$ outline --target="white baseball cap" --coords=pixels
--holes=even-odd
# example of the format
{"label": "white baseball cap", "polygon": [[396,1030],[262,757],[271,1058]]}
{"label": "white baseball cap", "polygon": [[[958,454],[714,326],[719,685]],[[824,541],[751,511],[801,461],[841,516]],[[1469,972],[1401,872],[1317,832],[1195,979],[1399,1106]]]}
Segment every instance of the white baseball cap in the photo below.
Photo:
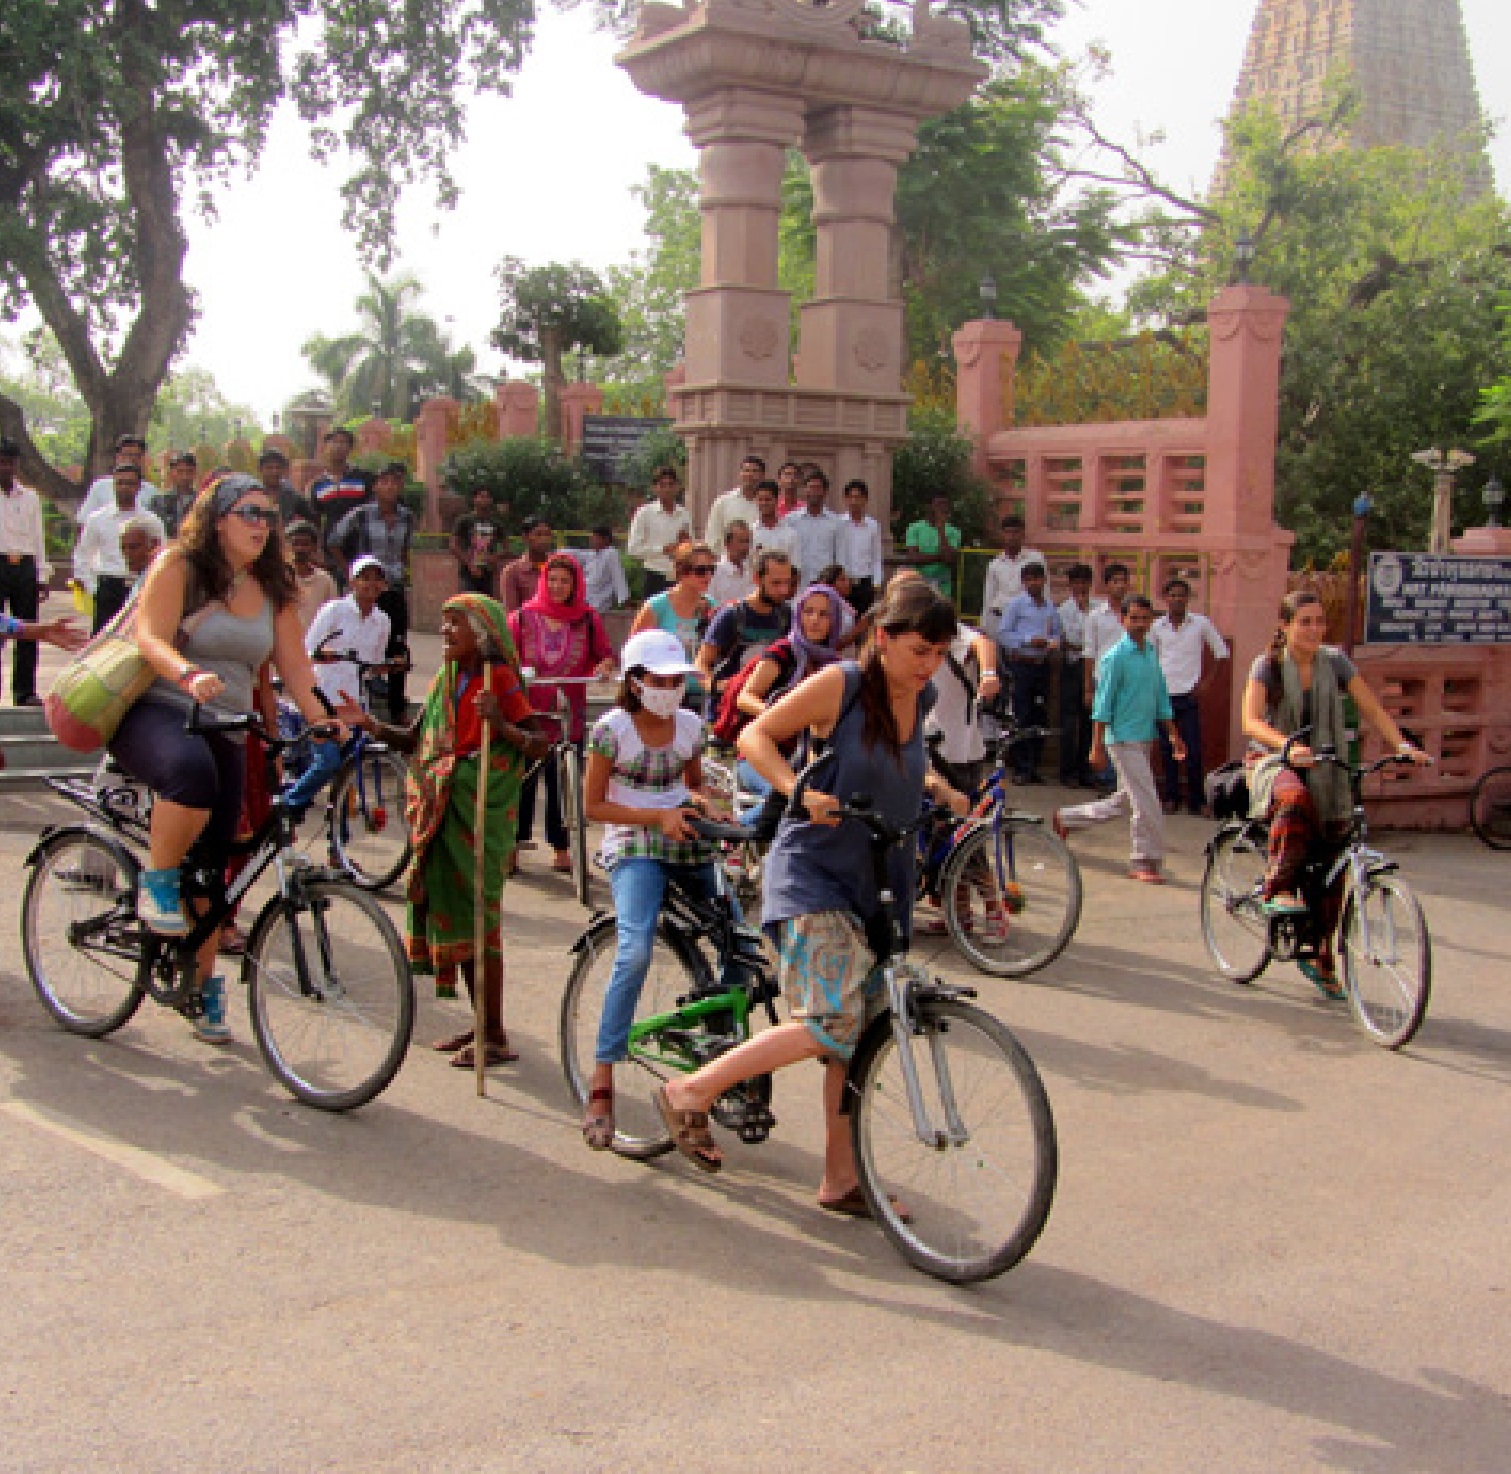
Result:
{"label": "white baseball cap", "polygon": [[354,579],[362,573],[370,569],[375,569],[386,577],[386,570],[380,560],[371,554],[358,556],[351,564],[348,571],[348,579]]}
{"label": "white baseball cap", "polygon": [[653,629],[643,631],[628,640],[622,650],[620,660],[621,673],[637,667],[659,676],[685,675],[695,670],[695,665],[688,659],[679,638],[668,630]]}

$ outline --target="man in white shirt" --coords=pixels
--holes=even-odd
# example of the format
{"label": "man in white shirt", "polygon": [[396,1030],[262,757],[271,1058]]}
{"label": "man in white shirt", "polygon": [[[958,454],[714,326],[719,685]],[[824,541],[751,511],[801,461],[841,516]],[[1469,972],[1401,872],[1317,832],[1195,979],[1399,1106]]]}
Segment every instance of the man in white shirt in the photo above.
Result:
{"label": "man in white shirt", "polygon": [[[1164,728],[1160,728],[1164,805],[1166,812],[1176,812],[1180,802],[1181,776],[1184,769],[1187,811],[1196,816],[1202,813],[1205,801],[1201,743],[1200,696],[1213,679],[1216,664],[1230,658],[1229,647],[1207,617],[1189,611],[1190,584],[1178,575],[1168,580],[1163,590],[1167,603],[1167,613],[1154,622],[1151,636],[1170,695],[1175,727],[1186,747],[1186,759],[1178,763]],[[1204,670],[1204,655],[1210,650],[1214,665]]]}
{"label": "man in white shirt", "polygon": [[631,520],[627,550],[630,557],[640,560],[645,572],[643,597],[647,599],[669,588],[673,580],[673,555],[678,544],[692,538],[692,523],[687,508],[679,503],[680,479],[676,469],[663,465],[655,471],[652,481],[655,499],[638,509]]}
{"label": "man in white shirt", "polygon": [[591,529],[589,549],[573,551],[584,570],[584,598],[598,613],[604,614],[627,603],[629,599],[628,584],[618,550],[614,545],[614,530],[605,522]]}
{"label": "man in white shirt", "polygon": [[765,463],[761,457],[751,454],[743,458],[739,470],[739,485],[715,499],[707,520],[704,539],[711,548],[720,550],[724,548],[729,526],[733,520],[742,520],[751,526],[757,519],[756,493],[758,485],[765,478]]}
{"label": "man in white shirt", "polygon": [[1095,574],[1089,564],[1077,563],[1068,568],[1066,575],[1070,594],[1058,607],[1062,633],[1061,665],[1059,675],[1059,782],[1066,787],[1091,786],[1093,780],[1087,764],[1091,735],[1089,708],[1086,703],[1083,677],[1087,618],[1106,607],[1103,601],[1092,601],[1090,592]]}
{"label": "man in white shirt", "polygon": [[845,515],[838,524],[836,561],[843,566],[851,584],[850,603],[858,616],[870,609],[885,580],[882,544],[879,526],[875,518],[868,515],[869,489],[864,480],[852,479],[844,488]]}
{"label": "man in white shirt", "polygon": [[1048,567],[1044,554],[1024,546],[1025,526],[1023,518],[1016,514],[1007,514],[1000,523],[1003,551],[989,564],[984,584],[981,629],[994,639],[998,639],[998,623],[1008,602],[1022,592],[1022,570],[1031,563]]}
{"label": "man in white shirt", "polygon": [[710,583],[709,597],[717,607],[741,600],[754,591],[756,583],[751,554],[752,535],[749,524],[741,518],[736,518],[728,524],[724,542],[724,552]]}
{"label": "man in white shirt", "polygon": [[[317,690],[334,710],[348,700],[366,705],[359,666],[345,656],[376,666],[385,662],[391,626],[390,618],[377,605],[388,584],[382,563],[374,556],[364,553],[353,560],[348,570],[349,594],[325,603],[316,614],[304,637],[314,665]],[[286,789],[283,797],[297,820],[339,768],[342,746],[337,740],[314,740],[308,769]]]}
{"label": "man in white shirt", "polygon": [[752,553],[758,555],[769,548],[782,552],[796,564],[798,543],[796,534],[779,512],[779,491],[776,482],[764,479],[757,488],[757,518],[752,524]]}
{"label": "man in white shirt", "polygon": [[[97,478],[91,485],[75,516],[81,528],[95,512],[110,507],[114,500],[114,470],[110,474]],[[132,464],[141,472],[146,454],[146,441],[140,436],[128,432],[117,437],[113,465]],[[158,489],[143,476],[140,484],[138,507],[143,510],[152,510],[151,500],[158,495]]]}
{"label": "man in white shirt", "polygon": [[822,470],[814,466],[809,471],[804,484],[805,506],[785,518],[785,525],[793,530],[797,543],[795,561],[799,569],[799,590],[815,582],[822,571],[838,561],[838,532],[841,519],[825,506],[829,488],[828,478]]}
{"label": "man in white shirt", "polygon": [[145,521],[160,544],[168,537],[158,515],[139,506],[141,471],[129,462],[118,465],[113,474],[114,503],[92,514],[82,530],[74,553],[74,577],[92,596],[94,603],[93,633],[98,633],[125,605],[134,582],[122,552],[120,539],[123,526],[133,515]]}
{"label": "man in white shirt", "polygon": [[[39,497],[34,490],[21,484],[17,478],[20,459],[19,443],[0,437],[0,609],[26,624],[36,623],[40,601],[47,597],[46,586],[54,571],[46,556],[44,526]],[[15,638],[12,673],[12,695],[15,706],[37,706],[43,704],[35,689],[38,652],[35,640]]]}

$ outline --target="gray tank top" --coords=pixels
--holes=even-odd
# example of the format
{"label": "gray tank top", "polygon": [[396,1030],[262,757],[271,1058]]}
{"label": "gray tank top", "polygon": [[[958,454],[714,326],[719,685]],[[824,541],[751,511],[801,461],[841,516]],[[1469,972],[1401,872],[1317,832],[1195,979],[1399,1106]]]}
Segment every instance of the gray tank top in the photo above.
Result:
{"label": "gray tank top", "polygon": [[[844,820],[836,829],[789,817],[783,819],[765,863],[763,925],[823,911],[839,910],[869,921],[879,910],[868,831],[856,820]],[[845,682],[841,717],[829,741],[836,754],[812,786],[847,801],[860,794],[870,798],[880,816],[897,826],[911,822],[920,813],[925,773],[924,720],[935,699],[932,684],[921,692],[913,734],[895,758],[883,745],[869,746],[864,737],[865,713],[857,698],[861,676],[858,664],[844,662]],[[915,844],[909,842],[889,855],[889,877],[905,930],[910,931],[912,903],[916,885]]]}
{"label": "gray tank top", "polygon": [[[185,620],[174,643],[187,659],[200,669],[219,675],[226,688],[207,705],[217,711],[240,715],[252,710],[256,674],[273,650],[274,617],[271,600],[264,599],[261,609],[252,616],[235,615],[219,602],[205,605]],[[174,706],[188,712],[194,701],[179,685],[159,677],[141,699]]]}

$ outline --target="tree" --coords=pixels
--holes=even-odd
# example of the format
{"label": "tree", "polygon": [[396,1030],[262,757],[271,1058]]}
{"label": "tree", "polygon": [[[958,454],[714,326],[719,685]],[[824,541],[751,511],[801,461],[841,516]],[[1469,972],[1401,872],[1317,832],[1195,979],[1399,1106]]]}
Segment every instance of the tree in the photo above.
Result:
{"label": "tree", "polygon": [[328,382],[339,418],[365,417],[370,414],[405,421],[413,420],[423,399],[444,393],[463,401],[479,397],[473,375],[476,360],[470,348],[456,350],[431,316],[410,309],[424,292],[419,280],[409,273],[386,282],[369,273],[368,290],[355,301],[360,322],[357,331],[334,338],[313,334],[301,349],[313,368]]}
{"label": "tree", "polygon": [[[102,469],[117,433],[146,430],[154,399],[192,324],[195,303],[183,279],[185,207],[213,217],[216,188],[258,161],[274,109],[290,96],[311,128],[313,153],[324,161],[343,151],[353,166],[344,184],[345,220],[366,260],[387,265],[400,189],[424,178],[434,181],[443,205],[457,197],[447,160],[463,132],[467,89],[503,92],[522,60],[534,11],[528,0],[413,0],[400,7],[350,0],[10,0],[0,15],[0,314],[8,319],[33,306],[55,335],[92,420],[88,469]],[[14,399],[0,396],[0,429],[22,441],[24,473],[44,490],[68,497],[78,493],[42,456]]]}
{"label": "tree", "polygon": [[513,358],[542,362],[546,432],[559,441],[563,438],[560,398],[564,354],[574,350],[605,356],[619,352],[623,339],[618,313],[598,274],[579,263],[556,263],[530,268],[518,257],[505,257],[496,270],[501,290],[501,319],[492,336],[493,345]]}
{"label": "tree", "polygon": [[226,401],[209,369],[189,365],[172,374],[165,382],[154,405],[152,424],[167,449],[191,448],[205,443],[220,445],[257,429],[257,414],[251,407]]}

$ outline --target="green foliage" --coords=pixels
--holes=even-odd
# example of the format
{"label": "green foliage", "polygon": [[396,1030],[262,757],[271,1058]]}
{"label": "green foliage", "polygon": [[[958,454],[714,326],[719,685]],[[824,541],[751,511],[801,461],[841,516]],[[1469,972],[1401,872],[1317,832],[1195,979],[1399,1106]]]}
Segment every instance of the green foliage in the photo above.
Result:
{"label": "green foliage", "polygon": [[160,392],[154,407],[148,439],[151,449],[180,449],[206,442],[223,444],[241,436],[252,437],[261,434],[256,413],[251,407],[227,401],[208,370],[190,365],[171,375]]}
{"label": "green foliage", "polygon": [[894,537],[900,542],[908,525],[926,516],[929,498],[941,493],[951,496],[951,522],[960,528],[966,545],[979,541],[985,533],[991,490],[971,469],[973,446],[970,438],[961,433],[948,409],[915,409],[910,416],[909,438],[895,453],[893,468],[892,519]]}
{"label": "green foliage", "polygon": [[599,274],[579,263],[553,263],[531,268],[518,257],[505,257],[496,269],[501,291],[501,319],[491,338],[494,346],[515,359],[543,362],[549,372],[560,374],[561,355],[579,348],[600,356],[617,353],[624,339],[615,304],[606,294]]}
{"label": "green foliage", "polygon": [[654,471],[662,465],[671,465],[684,473],[687,461],[686,443],[669,427],[658,427],[645,436],[634,453],[626,457],[622,466],[627,486],[643,490],[649,489]]}
{"label": "green foliage", "polygon": [[[1475,422],[1486,428],[1485,443],[1492,446],[1511,445],[1511,369],[1482,390],[1480,406],[1475,415]],[[1502,349],[1507,362],[1511,364],[1511,299],[1507,299],[1497,308],[1502,317]]]}
{"label": "green foliage", "polygon": [[515,526],[529,516],[545,516],[557,530],[587,527],[598,521],[623,522],[625,509],[617,495],[600,486],[580,460],[563,456],[555,443],[547,437],[514,437],[492,442],[479,441],[456,449],[443,461],[442,476],[449,489],[469,501],[476,488],[487,487],[499,508],[509,507],[508,515]]}
{"label": "green foliage", "polygon": [[1200,416],[1205,410],[1209,371],[1209,351],[1205,330],[1188,329],[1157,334],[1149,330],[1132,338],[1099,343],[1069,342],[1052,355],[1033,353],[1019,366],[1015,389],[1015,421],[1020,427]]}

